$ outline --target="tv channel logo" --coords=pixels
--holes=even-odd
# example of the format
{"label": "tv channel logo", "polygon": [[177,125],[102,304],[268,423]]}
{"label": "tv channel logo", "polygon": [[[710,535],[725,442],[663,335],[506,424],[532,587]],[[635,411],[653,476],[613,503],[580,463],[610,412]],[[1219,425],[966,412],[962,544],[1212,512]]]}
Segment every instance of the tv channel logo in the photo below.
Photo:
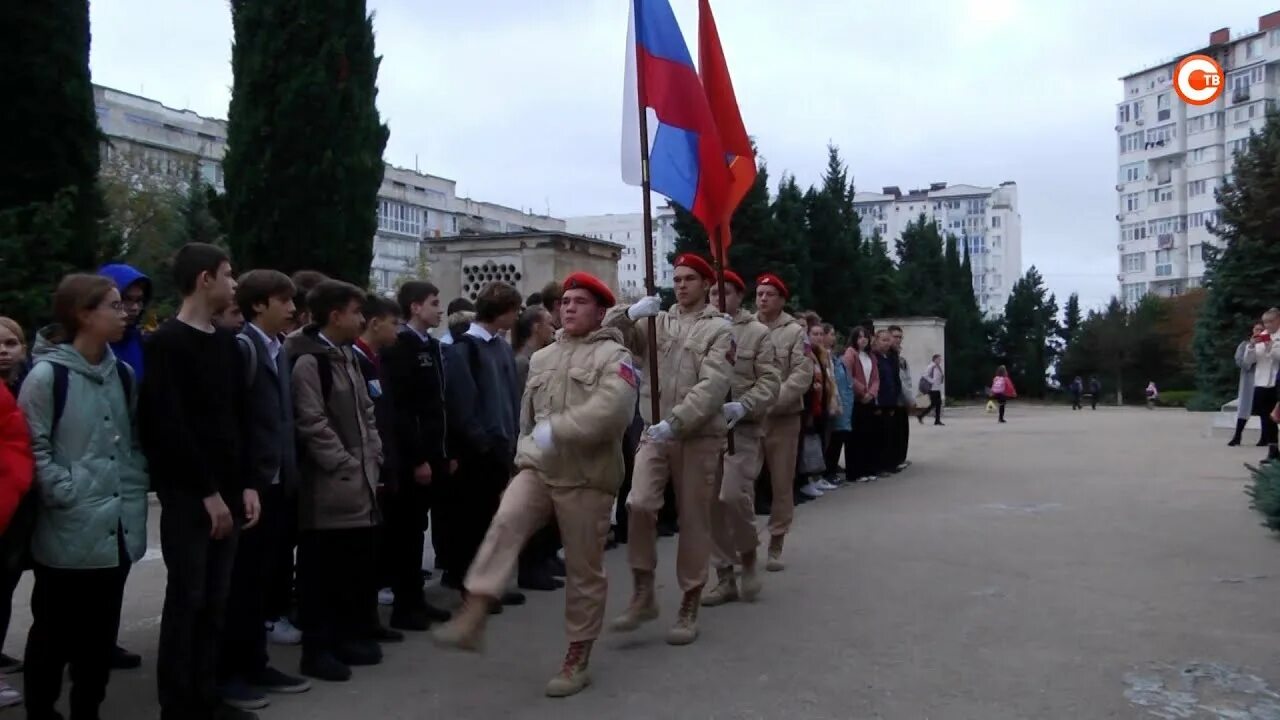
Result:
{"label": "tv channel logo", "polygon": [[1185,103],[1196,106],[1201,106],[1213,103],[1222,93],[1225,85],[1223,71],[1221,65],[1211,57],[1201,54],[1187,56],[1177,64],[1173,76],[1174,91]]}

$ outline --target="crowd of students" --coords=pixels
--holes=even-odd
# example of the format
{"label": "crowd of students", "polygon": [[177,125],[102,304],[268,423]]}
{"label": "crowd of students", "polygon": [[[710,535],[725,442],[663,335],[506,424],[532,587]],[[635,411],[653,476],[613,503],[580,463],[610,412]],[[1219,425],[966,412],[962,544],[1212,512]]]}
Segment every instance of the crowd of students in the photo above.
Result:
{"label": "crowd of students", "polygon": [[[613,629],[630,631],[657,615],[652,582],[660,511],[679,516],[679,580],[686,597],[667,641],[682,645],[697,638],[697,608],[757,595],[755,513],[769,514],[768,571],[780,570],[793,499],[804,503],[849,482],[874,480],[905,469],[915,385],[901,350],[902,329],[854,327],[841,353],[834,328],[812,313],[786,314],[787,288],[772,274],[757,279],[755,314],[742,308],[748,285],[734,274],[726,289],[730,322],[710,304],[711,265],[691,254],[677,259],[677,307],[661,312],[656,297],[618,308],[603,283],[579,273],[527,300],[506,283],[489,283],[474,304],[460,298],[443,310],[438,290],[428,282],[405,282],[393,301],[316,273],[254,269],[235,278],[230,258],[218,247],[193,242],[174,256],[172,273],[183,300],[177,314],[143,335],[152,281],[124,264],[63,278],[53,296],[53,324],[28,337],[16,323],[0,317],[0,527],[4,527],[0,617],[6,626],[12,591],[24,567],[33,569],[32,622],[24,658],[28,718],[54,719],[65,667],[70,666],[72,720],[97,718],[111,669],[136,666],[141,660],[116,645],[125,580],[147,549],[148,491],[155,492],[161,505],[160,542],[167,573],[156,676],[163,719],[250,718],[276,693],[305,693],[314,679],[338,683],[383,658],[380,646],[452,618],[425,600],[423,561],[428,526],[442,585],[463,592],[464,606],[435,636],[444,645],[474,647],[486,615],[525,601],[516,588],[567,591],[570,652],[547,694],[570,695],[586,685],[586,661],[603,613],[603,572],[596,555],[608,540],[626,541],[637,593]],[[643,367],[648,341],[659,344],[662,417],[651,417]],[[269,644],[302,644],[301,678],[271,665]],[[941,412],[942,358],[935,357],[920,385]],[[0,707],[23,699],[8,685],[0,687]],[[379,595],[392,606],[388,627],[379,620]],[[579,412],[596,417],[592,428],[567,419]],[[703,598],[708,567],[717,569],[717,582]],[[716,476],[716,499],[697,478]],[[575,448],[571,464],[551,458]],[[566,485],[592,493],[564,495]]]}

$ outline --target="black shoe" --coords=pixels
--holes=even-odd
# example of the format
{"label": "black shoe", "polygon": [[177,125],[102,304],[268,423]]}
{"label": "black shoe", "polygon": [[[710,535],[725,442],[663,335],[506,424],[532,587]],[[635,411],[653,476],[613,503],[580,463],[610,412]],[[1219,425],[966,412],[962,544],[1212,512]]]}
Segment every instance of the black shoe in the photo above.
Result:
{"label": "black shoe", "polygon": [[675,525],[668,523],[659,523],[657,526],[657,533],[659,537],[671,537],[677,534],[678,531]]}
{"label": "black shoe", "polygon": [[433,571],[429,569],[423,568],[421,570],[421,574],[424,581],[431,579],[434,575]]}
{"label": "black shoe", "polygon": [[524,570],[518,574],[518,585],[522,590],[541,591],[553,591],[558,589],[563,586],[557,584],[558,580],[547,571],[541,568]]}
{"label": "black shoe", "polygon": [[941,421],[935,421],[934,424],[936,426],[945,426],[945,424]]}
{"label": "black shoe", "polygon": [[561,578],[567,577],[567,569],[564,561],[557,555],[553,555],[546,561],[551,575]]}
{"label": "black shoe", "polygon": [[253,688],[270,693],[287,694],[299,694],[309,691],[313,685],[304,678],[289,675],[273,667],[269,666],[262,671],[248,678],[246,683]]}
{"label": "black shoe", "polygon": [[1268,444],[1264,441],[1260,439],[1255,445],[1255,447],[1266,447]]}
{"label": "black shoe", "polygon": [[345,682],[350,680],[352,674],[350,668],[328,652],[310,656],[304,654],[299,668],[302,675],[328,682]]}
{"label": "black shoe", "polygon": [[767,503],[757,503],[755,507],[755,514],[758,516],[771,516],[772,513],[771,504],[766,502]]}
{"label": "black shoe", "polygon": [[24,663],[21,659],[13,658],[0,652],[0,673],[8,675],[22,672],[24,667]]}
{"label": "black shoe", "polygon": [[1241,445],[1241,438],[1237,437],[1234,437],[1226,444],[1230,447],[1235,447]]}
{"label": "black shoe", "polygon": [[401,610],[397,609],[392,612],[390,620],[390,627],[399,630],[414,632],[424,632],[430,628],[430,622],[425,613],[420,610]]}
{"label": "black shoe", "polygon": [[354,641],[340,644],[333,652],[334,657],[345,665],[352,666],[369,666],[381,664],[383,657],[382,649],[375,643],[371,641]]}
{"label": "black shoe", "polygon": [[404,642],[405,638],[404,634],[395,630],[387,628],[379,624],[370,632],[370,639],[379,643],[399,643]]}
{"label": "black shoe", "polygon": [[111,662],[111,668],[117,670],[125,670],[136,669],[140,667],[142,663],[142,659],[140,655],[126,650],[118,645],[116,645],[112,653]]}
{"label": "black shoe", "polygon": [[509,591],[504,593],[501,597],[501,604],[505,606],[517,606],[524,605],[527,600],[526,596],[522,593],[513,591]]}

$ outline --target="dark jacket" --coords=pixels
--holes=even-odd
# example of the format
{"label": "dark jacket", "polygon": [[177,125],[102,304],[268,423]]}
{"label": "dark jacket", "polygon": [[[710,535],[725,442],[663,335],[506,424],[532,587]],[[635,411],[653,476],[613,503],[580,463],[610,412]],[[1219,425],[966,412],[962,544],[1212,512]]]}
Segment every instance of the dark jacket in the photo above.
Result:
{"label": "dark jacket", "polygon": [[878,353],[873,353],[873,358],[877,364],[880,381],[876,403],[878,407],[889,407],[898,406],[902,390],[898,362],[892,354],[883,355]]}
{"label": "dark jacket", "polygon": [[370,399],[373,400],[377,430],[383,449],[383,459],[380,478],[380,483],[385,486],[394,486],[398,479],[398,445],[395,428],[396,396],[395,386],[389,381],[386,363],[361,341],[357,340],[354,350]]}
{"label": "dark jacket", "polygon": [[397,446],[399,478],[408,478],[419,465],[430,462],[434,473],[443,471],[447,456],[447,424],[443,349],[439,341],[430,336],[424,341],[411,327],[401,327],[395,343],[381,353],[383,369],[396,395],[393,411],[394,432]]}
{"label": "dark jacket", "polygon": [[[336,348],[321,338],[316,327],[312,326],[287,338],[286,347],[294,363],[292,383],[300,458],[299,522],[302,529],[348,529],[374,526],[381,520],[375,494],[382,460],[381,442],[377,432],[373,405],[351,347]],[[322,371],[330,374],[327,382],[321,378]]]}
{"label": "dark jacket", "polygon": [[452,431],[449,438],[451,453],[456,457],[478,456],[513,459],[518,435],[519,402],[518,383],[513,350],[505,340],[498,338],[485,342],[469,334],[460,334],[448,349],[446,357],[446,390],[448,414]]}
{"label": "dark jacket", "polygon": [[247,471],[246,485],[261,490],[279,481],[290,493],[296,491],[298,477],[291,380],[291,365],[286,351],[282,346],[274,364],[261,333],[247,324],[239,336],[243,356],[246,387],[243,409],[245,416],[242,422],[242,444]]}
{"label": "dark jacket", "polygon": [[[143,334],[136,322],[127,328],[122,339],[110,345],[116,358],[129,364],[140,383],[144,377],[143,350]],[[149,277],[129,265],[123,264],[108,264],[99,269],[99,274],[108,277],[113,280],[122,296],[132,284],[141,283],[144,289],[144,312],[152,297],[152,283]],[[139,320],[144,315],[140,311]]]}

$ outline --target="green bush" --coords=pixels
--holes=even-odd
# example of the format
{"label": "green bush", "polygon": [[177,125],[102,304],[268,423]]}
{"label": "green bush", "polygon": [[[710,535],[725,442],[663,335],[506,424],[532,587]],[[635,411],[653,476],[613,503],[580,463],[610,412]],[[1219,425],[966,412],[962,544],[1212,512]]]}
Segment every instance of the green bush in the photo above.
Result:
{"label": "green bush", "polygon": [[1280,531],[1280,464],[1271,463],[1258,467],[1249,466],[1252,476],[1252,482],[1244,488],[1246,493],[1251,499],[1250,506],[1264,516],[1264,525],[1273,531]]}
{"label": "green bush", "polygon": [[1162,391],[1157,400],[1157,405],[1164,407],[1175,407],[1186,408],[1195,397],[1197,393],[1192,390],[1174,390],[1170,391]]}
{"label": "green bush", "polygon": [[1195,412],[1216,412],[1220,410],[1224,402],[1219,402],[1219,398],[1213,396],[1202,392],[1196,392],[1187,403],[1186,407],[1188,411]]}

